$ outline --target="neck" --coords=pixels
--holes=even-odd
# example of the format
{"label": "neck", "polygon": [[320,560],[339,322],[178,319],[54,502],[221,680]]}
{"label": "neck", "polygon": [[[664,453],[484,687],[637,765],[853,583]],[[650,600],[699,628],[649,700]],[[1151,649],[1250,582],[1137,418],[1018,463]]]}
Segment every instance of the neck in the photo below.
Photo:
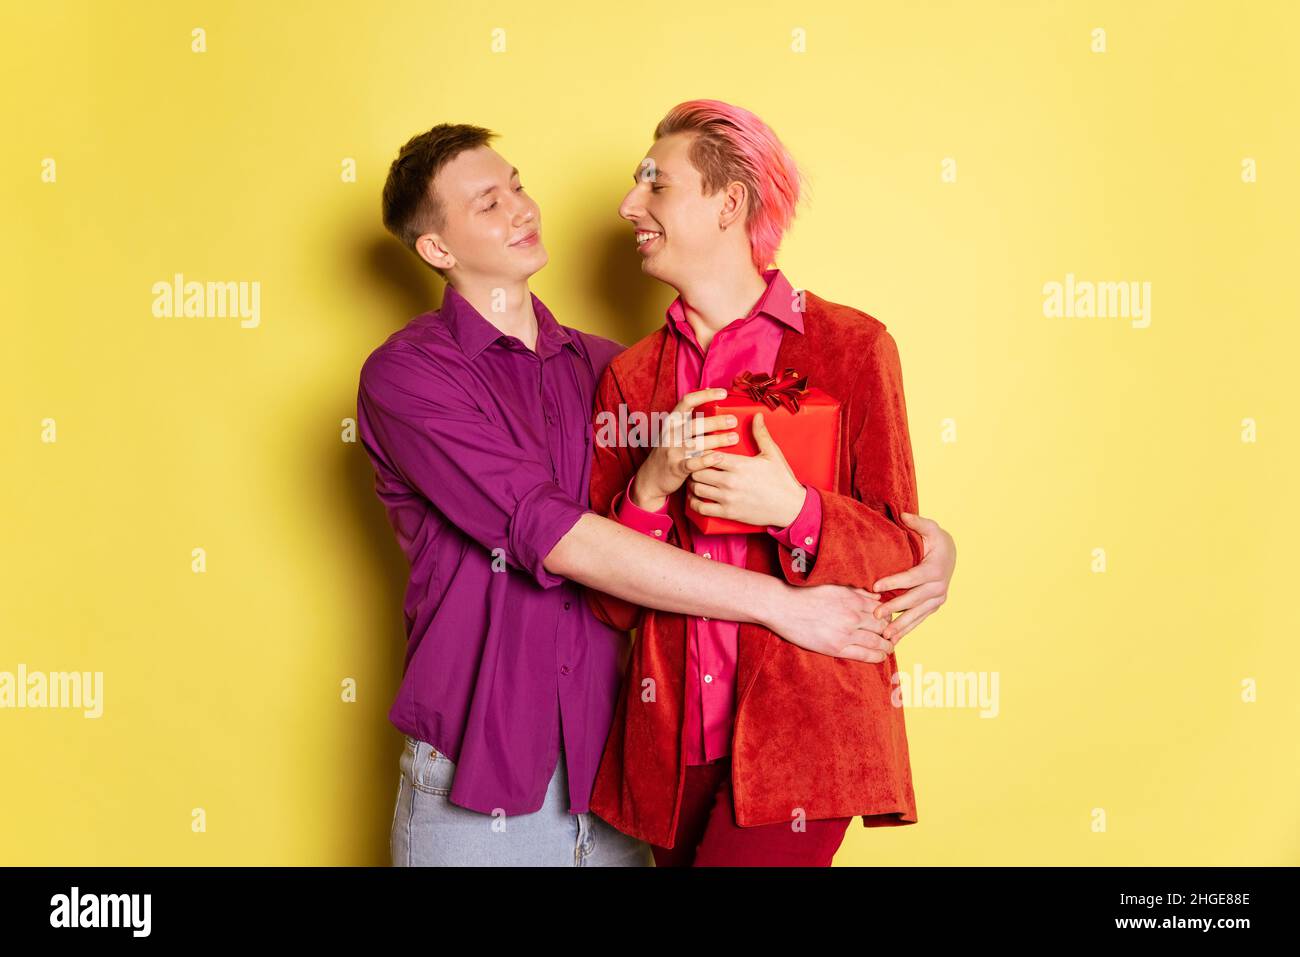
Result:
{"label": "neck", "polygon": [[535,350],[538,333],[538,325],[527,280],[502,281],[498,279],[488,279],[462,278],[455,286],[456,290],[489,322],[504,334],[518,338],[529,350]]}
{"label": "neck", "polygon": [[766,290],[767,284],[761,273],[749,261],[743,267],[695,278],[678,286],[686,316],[702,348],[707,349],[713,336],[730,323],[746,316]]}

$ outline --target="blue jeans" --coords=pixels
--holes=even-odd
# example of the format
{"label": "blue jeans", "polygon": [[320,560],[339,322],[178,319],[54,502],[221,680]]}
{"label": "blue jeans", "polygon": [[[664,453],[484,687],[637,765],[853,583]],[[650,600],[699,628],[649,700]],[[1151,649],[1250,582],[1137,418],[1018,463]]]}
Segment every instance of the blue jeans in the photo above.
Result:
{"label": "blue jeans", "polygon": [[495,817],[452,804],[448,799],[456,764],[427,743],[408,736],[400,759],[399,785],[391,830],[390,847],[392,866],[654,866],[650,845],[624,834],[590,812],[574,815],[568,813],[568,783],[563,750],[540,810],[529,814]]}

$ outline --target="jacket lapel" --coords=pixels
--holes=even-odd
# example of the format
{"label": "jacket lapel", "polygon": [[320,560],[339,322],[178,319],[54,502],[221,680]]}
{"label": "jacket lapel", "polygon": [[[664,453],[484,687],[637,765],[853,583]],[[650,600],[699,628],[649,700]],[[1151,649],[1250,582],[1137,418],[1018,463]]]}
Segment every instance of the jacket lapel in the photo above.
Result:
{"label": "jacket lapel", "polygon": [[[652,423],[656,413],[669,414],[678,402],[676,365],[677,353],[677,336],[665,327],[661,331],[663,341],[651,397],[648,405]],[[685,512],[685,494],[669,496],[668,508],[678,534],[681,547],[691,551],[693,547],[693,528]]]}

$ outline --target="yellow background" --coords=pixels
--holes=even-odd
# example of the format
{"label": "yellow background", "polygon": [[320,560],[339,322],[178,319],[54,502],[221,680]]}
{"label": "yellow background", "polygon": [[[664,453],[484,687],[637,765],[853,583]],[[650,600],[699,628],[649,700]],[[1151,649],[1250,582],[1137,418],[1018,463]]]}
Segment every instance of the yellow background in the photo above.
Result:
{"label": "yellow background", "polygon": [[[747,105],[769,121],[809,174],[811,189],[778,260],[794,283],[885,321],[902,355],[922,511],[954,534],[960,557],[948,604],[900,644],[899,668],[999,674],[999,715],[912,707],[907,714],[920,824],[849,832],[837,864],[1300,864],[1299,660],[1295,601],[1297,295],[1300,17],[1292,3],[743,3],[336,3],[278,2],[9,4],[0,48],[6,148],[0,154],[4,280],[1,669],[104,671],[105,713],[0,710],[0,862],[8,864],[385,864],[401,739],[386,717],[401,671],[404,562],[384,517],[362,447],[341,440],[362,360],[390,331],[441,301],[435,276],[381,229],[378,193],[402,141],[442,120],[486,124],[541,206],[551,262],[533,286],[564,323],[632,342],[658,325],[671,292],[641,276],[629,228],[615,213],[658,118],[677,101],[706,95]],[[153,318],[151,286],[180,272],[190,279],[261,282],[261,320]],[[1152,320],[1045,318],[1043,284],[1076,279],[1152,283]],[[208,572],[191,572],[192,548],[207,549]],[[192,28],[206,29],[207,53],[191,52]],[[358,702],[339,700],[346,677],[358,681]],[[57,183],[40,182],[44,158],[57,161]],[[1258,182],[1241,181],[1244,157],[1257,160]],[[941,182],[943,158],[957,161],[957,182]],[[57,421],[57,443],[40,441],[45,418]],[[206,809],[207,832],[191,831],[194,807]],[[1095,27],[1106,29],[1106,53],[1090,51]],[[1243,419],[1257,422],[1258,441],[1242,442]],[[806,53],[791,51],[794,29],[806,30]]]}

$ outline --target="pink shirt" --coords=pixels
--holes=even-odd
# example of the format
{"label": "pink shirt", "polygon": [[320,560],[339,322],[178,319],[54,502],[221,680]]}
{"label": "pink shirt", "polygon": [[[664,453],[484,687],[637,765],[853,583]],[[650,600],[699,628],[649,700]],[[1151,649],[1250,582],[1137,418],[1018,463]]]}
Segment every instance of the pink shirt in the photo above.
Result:
{"label": "pink shirt", "polygon": [[[729,387],[736,374],[745,371],[772,372],[784,329],[803,334],[802,314],[794,309],[794,293],[788,281],[777,268],[763,272],[769,286],[748,314],[715,333],[706,354],[686,319],[680,296],[667,309],[667,321],[678,340],[676,371],[677,398],[706,387]],[[687,765],[704,764],[729,754],[734,716],[738,623],[702,617],[687,618],[687,669],[684,735]],[[821,500],[814,487],[806,486],[804,505],[795,520],[786,528],[767,527],[767,532],[790,548],[802,547],[810,560],[815,555],[821,524]],[[673,523],[666,504],[656,513],[637,507],[629,496],[635,476],[613,502],[614,512],[621,523],[665,541]],[[693,529],[693,551],[703,557],[745,567],[749,534],[706,535]]]}

